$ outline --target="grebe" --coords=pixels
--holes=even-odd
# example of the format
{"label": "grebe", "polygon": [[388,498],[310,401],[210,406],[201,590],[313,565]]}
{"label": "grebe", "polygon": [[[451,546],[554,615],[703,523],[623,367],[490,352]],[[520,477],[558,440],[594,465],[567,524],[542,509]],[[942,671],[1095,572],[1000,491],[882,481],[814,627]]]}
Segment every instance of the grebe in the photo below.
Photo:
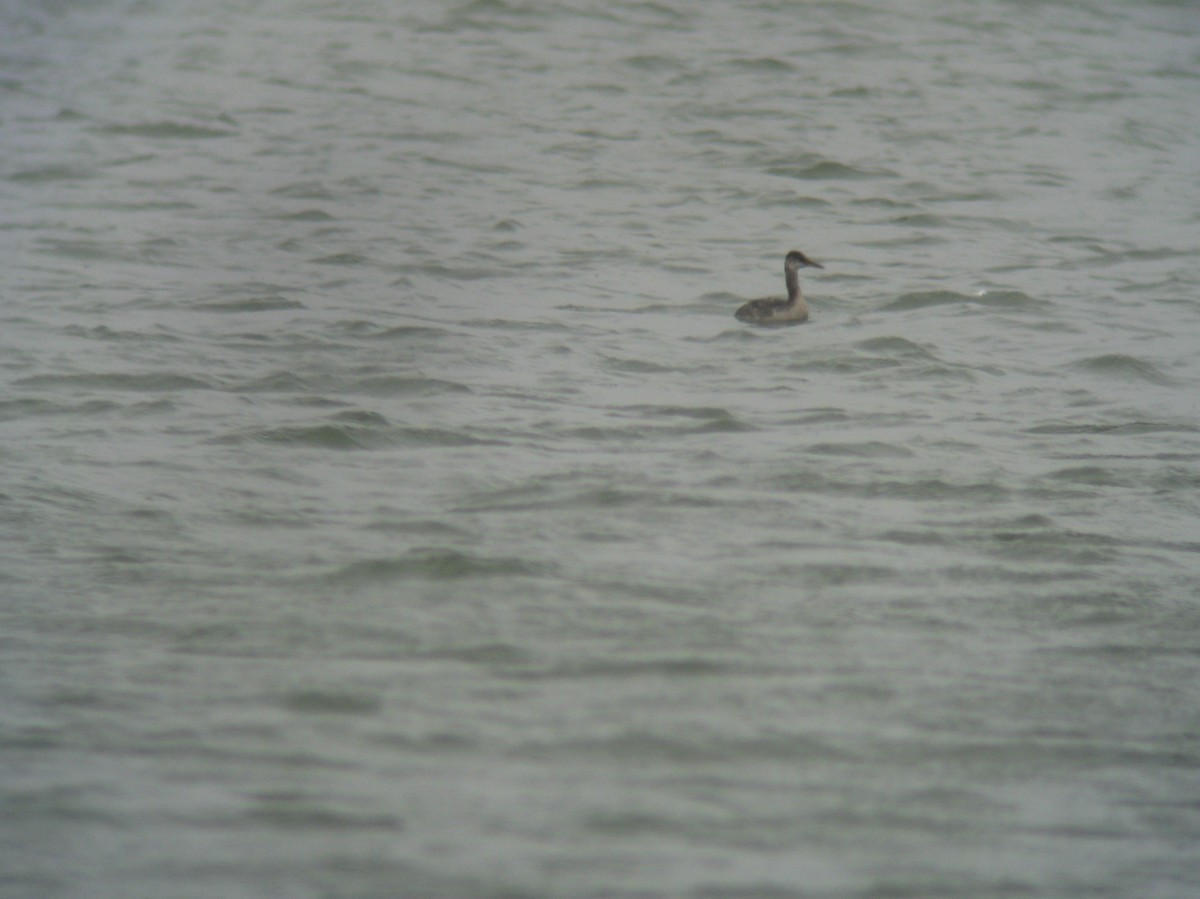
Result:
{"label": "grebe", "polygon": [[807,266],[823,268],[820,264],[810,259],[798,250],[793,250],[785,257],[785,278],[788,294],[786,299],[773,297],[753,300],[746,303],[736,311],[735,316],[740,321],[765,325],[799,323],[808,319],[808,308],[800,290],[797,272],[799,268]]}

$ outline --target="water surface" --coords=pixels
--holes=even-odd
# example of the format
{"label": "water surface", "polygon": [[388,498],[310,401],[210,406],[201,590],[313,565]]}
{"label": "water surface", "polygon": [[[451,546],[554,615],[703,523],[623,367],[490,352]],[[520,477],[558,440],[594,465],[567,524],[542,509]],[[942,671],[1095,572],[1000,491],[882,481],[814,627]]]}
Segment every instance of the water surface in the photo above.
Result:
{"label": "water surface", "polygon": [[[447,3],[23,2],[0,12],[0,379],[0,754],[0,895],[60,897],[435,897],[1194,896],[1200,888],[1200,622],[1199,191],[1195,177],[1200,24],[1190,3],[733,3]],[[814,318],[801,327],[755,330],[731,318],[744,298],[782,291],[782,256],[796,246],[826,266],[801,273]]]}

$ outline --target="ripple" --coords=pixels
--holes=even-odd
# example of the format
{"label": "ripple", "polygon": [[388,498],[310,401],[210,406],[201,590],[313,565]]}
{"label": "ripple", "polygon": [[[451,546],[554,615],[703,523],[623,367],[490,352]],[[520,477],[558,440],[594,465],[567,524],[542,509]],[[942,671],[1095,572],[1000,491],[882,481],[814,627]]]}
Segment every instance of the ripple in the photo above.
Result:
{"label": "ripple", "polygon": [[805,452],[821,455],[831,455],[841,457],[872,458],[910,458],[914,456],[912,452],[898,445],[877,441],[816,443],[806,448]]}
{"label": "ripple", "polygon": [[607,759],[620,759],[629,764],[644,762],[733,761],[741,763],[752,759],[789,761],[846,760],[847,754],[824,740],[794,733],[772,733],[739,738],[724,738],[706,732],[691,740],[684,736],[665,736],[645,731],[628,731],[617,735],[588,739],[573,739],[529,742],[515,751],[521,756],[542,759],[565,757],[575,758],[597,756]]}
{"label": "ripple", "polygon": [[773,57],[750,58],[732,59],[721,64],[722,68],[754,73],[760,73],[775,76],[784,76],[794,71],[794,66],[786,60]]}
{"label": "ripple", "polygon": [[[402,830],[404,826],[403,820],[389,813],[377,813],[363,810],[360,803],[355,803],[353,808],[343,808],[339,803],[319,794],[310,795],[302,790],[266,790],[251,794],[247,797],[249,805],[241,814],[253,828],[273,828],[287,832],[312,830],[321,832],[366,830],[386,832]],[[355,710],[330,707],[307,708],[304,704],[305,694],[296,693],[286,697],[282,706],[289,711],[338,713]],[[224,828],[232,825],[221,817],[215,822],[206,816],[199,816],[197,823],[209,824]],[[319,700],[321,694],[313,694],[311,698]]]}
{"label": "ripple", "polygon": [[949,378],[973,382],[978,372],[978,367],[946,362],[924,346],[899,336],[886,336],[861,341],[853,345],[854,352],[828,351],[823,355],[818,354],[787,366],[790,370],[827,372],[845,374],[867,373],[881,371],[891,373],[901,368],[909,378]]}
{"label": "ripple", "polygon": [[247,313],[299,309],[306,308],[302,302],[277,295],[268,295],[202,303],[197,304],[194,308],[206,311],[224,313]]}
{"label": "ripple", "polygon": [[533,577],[545,574],[547,570],[545,566],[530,560],[514,557],[491,557],[474,555],[447,549],[416,549],[400,557],[367,559],[343,565],[326,577],[327,582],[344,586],[360,586],[413,578],[426,580],[441,581],[475,578],[524,576]]}
{"label": "ripple", "polygon": [[127,261],[133,257],[128,245],[108,243],[87,239],[67,239],[45,238],[36,241],[37,252],[84,261],[99,261],[110,260]]}
{"label": "ripple", "polygon": [[280,371],[263,375],[253,379],[229,386],[230,391],[238,393],[257,392],[285,392],[290,393],[311,391],[311,385],[299,376],[289,371]]}
{"label": "ripple", "polygon": [[369,261],[366,257],[360,254],[348,252],[342,252],[319,257],[309,260],[314,264],[337,266],[354,266],[361,265]]}
{"label": "ripple", "polygon": [[336,220],[334,216],[317,208],[310,208],[291,213],[278,215],[273,217],[277,220],[284,221],[321,222],[328,222]]}
{"label": "ripple", "polygon": [[1047,477],[1056,481],[1087,486],[1108,487],[1124,485],[1125,481],[1115,470],[1101,466],[1086,465],[1066,467],[1049,473]]}
{"label": "ripple", "polygon": [[382,700],[376,694],[351,691],[320,689],[295,690],[284,696],[282,704],[286,710],[305,713],[342,714],[374,714],[382,708]]}
{"label": "ripple", "polygon": [[317,200],[336,200],[340,194],[331,190],[320,181],[300,181],[290,183],[274,189],[270,193],[276,196],[280,196],[292,199]]}
{"label": "ripple", "polygon": [[1142,359],[1127,354],[1104,354],[1079,360],[1070,364],[1071,368],[1078,370],[1126,380],[1140,381],[1163,385],[1168,385],[1175,382],[1152,364]]}
{"label": "ripple", "polygon": [[548,669],[538,671],[530,676],[541,678],[621,678],[646,676],[687,678],[739,673],[749,668],[755,673],[765,673],[759,668],[703,656],[682,656],[676,657],[642,658],[625,659],[621,658],[600,658],[572,659],[561,662]]}
{"label": "ripple", "polygon": [[782,476],[778,480],[779,488],[799,492],[835,495],[840,493],[865,498],[909,499],[921,501],[973,503],[996,502],[1008,497],[1008,492],[1004,486],[995,481],[980,481],[956,483],[937,478],[902,480],[873,480],[862,483],[827,477],[813,471]]}
{"label": "ripple", "polygon": [[230,128],[215,128],[187,123],[171,121],[158,121],[126,124],[112,124],[99,126],[93,130],[99,133],[111,135],[121,135],[164,139],[210,139],[234,136],[239,132]]}
{"label": "ripple", "polygon": [[659,374],[680,371],[679,367],[666,365],[644,359],[626,358],[619,358],[607,356],[603,358],[605,366],[614,371],[631,374]]}
{"label": "ripple", "polygon": [[805,166],[784,165],[767,168],[768,174],[802,180],[858,180],[885,177],[892,173],[879,172],[858,168],[834,161],[826,160]]}
{"label": "ripple", "polygon": [[477,446],[502,446],[507,444],[504,440],[476,437],[461,431],[438,428],[419,428],[406,427],[391,429],[391,442],[397,445],[416,447],[454,447]]}
{"label": "ripple", "polygon": [[1010,308],[1020,308],[1044,305],[1044,302],[1019,291],[984,291],[972,294],[966,294],[945,290],[906,293],[882,307],[880,311],[908,311],[946,305],[975,305]]}
{"label": "ripple", "polygon": [[203,390],[215,389],[215,385],[201,379],[167,372],[152,373],[124,373],[49,375],[37,375],[15,381],[16,386],[41,388],[45,387],[94,388],[99,389],[153,392],[158,391]]}
{"label": "ripple", "polygon": [[364,378],[348,386],[349,391],[384,396],[426,396],[453,393],[472,393],[471,389],[460,383],[443,379],[414,376],[390,375],[377,375]]}
{"label": "ripple", "polygon": [[503,441],[478,438],[460,431],[436,428],[393,427],[383,416],[365,410],[352,410],[339,413],[329,422],[253,428],[214,438],[207,442],[218,444],[262,443],[299,448],[318,448],[342,450],[361,450],[397,447],[424,448],[487,445],[503,445]]}
{"label": "ripple", "polygon": [[[685,423],[672,425],[665,429],[672,433],[684,434],[701,433],[733,433],[757,430],[754,426],[747,424],[725,408],[715,407],[634,405],[622,408],[653,421],[660,419],[684,419]],[[631,432],[629,436],[637,436],[640,431]],[[659,426],[658,431],[664,430]]]}
{"label": "ripple", "polygon": [[65,165],[47,165],[15,172],[7,176],[8,181],[34,184],[77,181],[85,180],[93,176],[92,172],[82,169]]}
{"label": "ripple", "polygon": [[61,403],[39,398],[19,398],[21,399],[0,400],[0,421],[19,420],[29,417],[51,415],[83,416],[108,412],[121,408],[117,403],[109,401],[91,400],[76,404]]}
{"label": "ripple", "polygon": [[443,328],[424,326],[405,325],[387,328],[370,335],[379,339],[388,339],[421,340],[450,336],[452,332]]}
{"label": "ripple", "polygon": [[856,343],[855,348],[898,358],[918,358],[924,360],[936,360],[934,354],[924,346],[899,336],[883,336],[885,337],[872,338]]}
{"label": "ripple", "polygon": [[535,663],[534,656],[517,646],[507,643],[489,642],[459,646],[446,647],[422,653],[422,657],[427,658],[449,659],[487,667],[514,668],[525,668]]}
{"label": "ripple", "polygon": [[1026,433],[1037,434],[1128,434],[1132,435],[1158,433],[1200,433],[1200,427],[1189,423],[1140,421],[1114,423],[1102,422],[1091,423],[1053,422],[1026,429]]}
{"label": "ripple", "polygon": [[345,450],[365,449],[378,442],[377,435],[368,429],[338,424],[319,424],[289,426],[269,428],[257,428],[224,437],[213,438],[210,442],[232,444],[261,443],[295,447]]}

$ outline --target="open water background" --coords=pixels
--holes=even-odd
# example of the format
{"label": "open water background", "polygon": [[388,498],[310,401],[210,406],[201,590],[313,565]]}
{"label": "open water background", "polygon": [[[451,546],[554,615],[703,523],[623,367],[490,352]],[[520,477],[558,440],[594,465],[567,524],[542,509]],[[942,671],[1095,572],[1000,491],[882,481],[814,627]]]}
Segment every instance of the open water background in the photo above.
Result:
{"label": "open water background", "polygon": [[[79,897],[1196,897],[1200,886],[1200,13],[1194,2],[965,0],[800,3],[297,0],[4,0],[0,31],[0,897]],[[753,330],[731,318],[743,298],[782,291],[782,256],[796,246],[827,266],[802,273],[814,320],[800,328]]]}

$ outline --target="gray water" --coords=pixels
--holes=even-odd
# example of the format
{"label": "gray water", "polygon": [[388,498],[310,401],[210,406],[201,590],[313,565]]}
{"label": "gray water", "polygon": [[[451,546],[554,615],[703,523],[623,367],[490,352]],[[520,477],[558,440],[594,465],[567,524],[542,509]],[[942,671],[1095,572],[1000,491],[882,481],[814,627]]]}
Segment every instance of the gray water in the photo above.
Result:
{"label": "gray water", "polygon": [[[0,15],[0,895],[6,897],[1193,897],[1200,894],[1200,16],[1193,2],[974,0],[785,3],[301,0],[9,0]],[[800,327],[756,330],[731,317],[744,298],[782,292],[782,256],[795,246],[826,266],[801,272],[813,319]]]}

